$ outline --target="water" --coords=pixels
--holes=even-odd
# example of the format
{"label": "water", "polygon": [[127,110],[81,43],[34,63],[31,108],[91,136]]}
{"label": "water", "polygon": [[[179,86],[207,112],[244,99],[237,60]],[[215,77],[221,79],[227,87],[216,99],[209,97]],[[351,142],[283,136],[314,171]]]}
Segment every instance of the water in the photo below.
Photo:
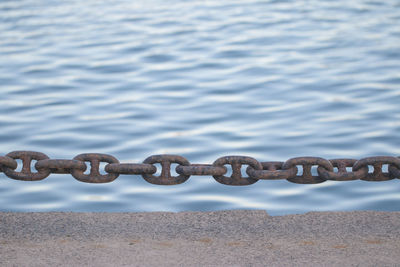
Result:
{"label": "water", "polygon": [[[122,162],[140,162],[152,154],[168,153],[182,155],[194,163],[211,163],[218,157],[237,154],[251,156],[261,161],[276,160],[284,161],[295,156],[318,156],[326,158],[359,158],[378,155],[400,156],[400,6],[398,1],[115,1],[24,1],[0,1],[0,146],[2,155],[15,150],[30,150],[43,152],[52,158],[72,158],[80,153],[95,152],[112,154]],[[260,181],[251,186],[235,187],[221,185],[211,177],[192,177],[184,184],[166,187],[149,184],[139,176],[121,176],[111,184],[82,184],[68,175],[52,175],[41,182],[26,182],[13,180],[0,173],[0,211],[170,211],[244,209],[265,209],[272,215],[328,210],[400,210],[400,180],[381,182],[327,182],[315,185],[300,185],[282,181]]]}

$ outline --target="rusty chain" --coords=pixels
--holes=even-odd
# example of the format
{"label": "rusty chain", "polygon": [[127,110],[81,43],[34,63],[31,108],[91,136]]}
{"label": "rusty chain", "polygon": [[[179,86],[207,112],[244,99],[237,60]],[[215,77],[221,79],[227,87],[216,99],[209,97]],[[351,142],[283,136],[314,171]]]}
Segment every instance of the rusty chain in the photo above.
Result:
{"label": "rusty chain", "polygon": [[[28,181],[36,181],[44,179],[51,174],[70,174],[79,181],[89,183],[106,183],[114,181],[120,175],[140,175],[149,183],[160,185],[172,185],[184,183],[191,176],[213,176],[217,182],[227,185],[248,185],[253,184],[260,180],[272,180],[283,179],[294,183],[307,184],[321,183],[328,180],[339,181],[361,180],[368,181],[386,181],[396,178],[400,179],[400,157],[384,156],[367,157],[359,160],[353,159],[333,159],[329,160],[317,157],[302,157],[292,158],[284,162],[260,162],[253,158],[245,156],[227,156],[219,158],[211,164],[192,164],[182,156],[174,155],[154,155],[147,158],[141,163],[121,163],[115,157],[106,154],[92,153],[81,154],[71,159],[51,159],[43,153],[30,151],[15,151],[0,157],[0,172],[13,179]],[[171,164],[177,164],[175,171],[178,175],[174,176],[171,172]],[[161,165],[160,175],[156,175],[157,170],[156,163]],[[100,166],[101,162],[106,163],[103,173],[101,173]],[[22,167],[17,172],[18,164],[17,160],[22,160]],[[242,166],[247,166],[245,171],[247,177],[242,176]],[[227,166],[231,166],[231,174],[227,176],[228,170]],[[88,167],[87,163],[90,163],[90,170],[86,173]],[[383,170],[383,166],[387,166],[387,170]],[[300,166],[302,171],[298,170]]]}

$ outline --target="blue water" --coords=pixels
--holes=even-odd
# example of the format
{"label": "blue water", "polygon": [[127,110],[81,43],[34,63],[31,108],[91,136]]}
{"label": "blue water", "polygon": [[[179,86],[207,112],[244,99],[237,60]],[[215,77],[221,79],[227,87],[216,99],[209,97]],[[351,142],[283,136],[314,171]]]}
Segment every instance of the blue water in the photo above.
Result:
{"label": "blue water", "polygon": [[[317,156],[327,158],[360,158],[377,155],[400,156],[400,6],[399,1],[172,1],[74,1],[23,0],[0,1],[0,155],[16,150],[30,150],[43,152],[52,158],[72,158],[80,153],[95,152],[112,154],[122,162],[141,162],[150,155],[167,153],[183,155],[192,163],[211,163],[219,157],[227,155],[247,155],[262,161],[282,161],[299,156]],[[400,179],[383,182],[327,182],[315,185],[300,185],[282,181],[260,181],[250,186],[236,187],[221,185],[211,177],[192,177],[184,184],[173,186],[158,186],[147,183],[139,176],[122,175],[111,184],[87,184],[76,181],[69,175],[53,175],[40,182],[13,181],[0,172],[0,211],[174,211],[240,209],[264,209],[272,215],[317,211],[350,210],[400,210]]]}

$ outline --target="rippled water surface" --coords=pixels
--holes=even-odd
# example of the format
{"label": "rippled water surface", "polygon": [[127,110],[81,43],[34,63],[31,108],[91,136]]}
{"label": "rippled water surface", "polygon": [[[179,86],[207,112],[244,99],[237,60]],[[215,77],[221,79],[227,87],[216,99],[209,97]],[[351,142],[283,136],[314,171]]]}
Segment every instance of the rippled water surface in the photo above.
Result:
{"label": "rippled water surface", "polygon": [[[262,161],[284,161],[295,156],[317,156],[327,158],[359,158],[376,155],[400,156],[400,5],[398,1],[97,1],[0,1],[0,155],[16,150],[42,151],[52,158],[72,158],[80,153],[95,152],[112,154],[122,162],[141,162],[150,155],[166,153],[182,155],[194,163],[211,163],[219,157],[227,155],[247,155]],[[282,181],[260,181],[251,186],[237,187],[221,185],[211,177],[192,177],[184,184],[173,186],[158,186],[147,183],[139,176],[121,176],[110,184],[89,184],[78,182],[69,175],[53,175],[40,182],[13,181],[0,172],[0,210],[15,211],[163,211],[245,209],[265,209],[272,215],[325,210],[400,210],[400,179],[383,182],[329,182],[313,185],[300,185]]]}

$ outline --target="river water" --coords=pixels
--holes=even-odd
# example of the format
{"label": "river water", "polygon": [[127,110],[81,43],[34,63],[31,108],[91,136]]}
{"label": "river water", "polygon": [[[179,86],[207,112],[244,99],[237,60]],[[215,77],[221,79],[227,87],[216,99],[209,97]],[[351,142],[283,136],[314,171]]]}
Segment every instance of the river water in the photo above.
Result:
{"label": "river water", "polygon": [[[23,0],[0,2],[0,154],[4,155],[15,150],[30,150],[43,152],[52,158],[72,158],[80,153],[95,152],[112,154],[122,162],[141,162],[152,154],[180,154],[193,163],[211,163],[219,157],[227,155],[247,155],[262,161],[282,161],[299,156],[317,156],[327,158],[359,158],[378,155],[400,156],[400,5],[398,1],[177,1],[173,0],[127,1],[68,1]],[[284,181],[260,181],[250,186],[236,187],[218,184],[212,177],[192,177],[184,184],[172,186],[158,186],[147,183],[139,176],[121,176],[110,184],[89,184],[78,182],[69,175],[53,175],[39,182],[15,181],[0,173],[0,211],[172,211],[242,209],[264,209],[272,215],[328,210],[400,210],[400,179],[383,182],[356,181],[301,185]]]}

